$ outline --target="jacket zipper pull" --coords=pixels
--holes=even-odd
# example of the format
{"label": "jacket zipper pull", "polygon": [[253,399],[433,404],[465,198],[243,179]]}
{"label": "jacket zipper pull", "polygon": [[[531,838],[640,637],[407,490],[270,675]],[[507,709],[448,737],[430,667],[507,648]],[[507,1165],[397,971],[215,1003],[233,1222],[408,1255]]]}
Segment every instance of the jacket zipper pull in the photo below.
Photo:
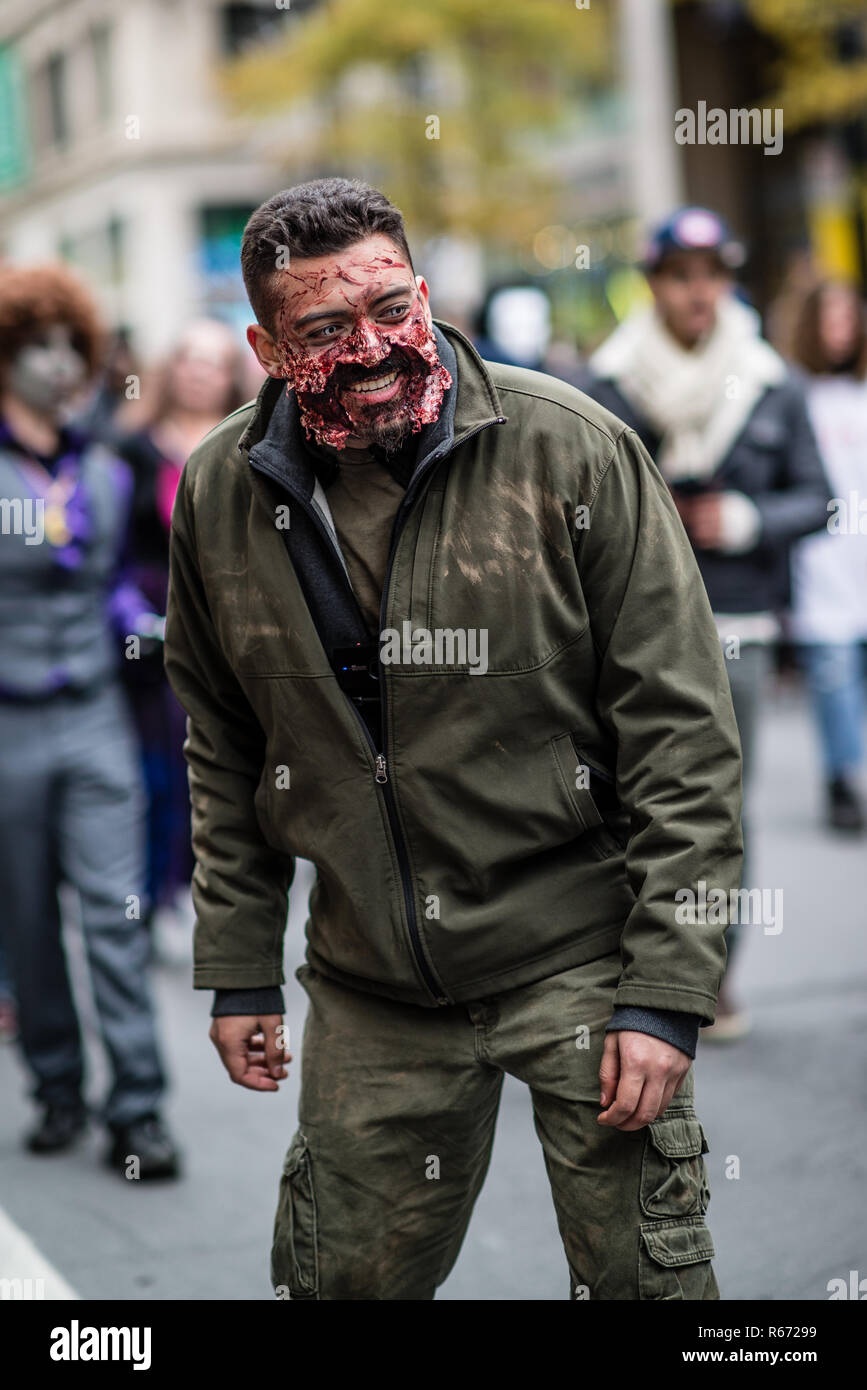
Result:
{"label": "jacket zipper pull", "polygon": [[376,782],[382,784],[388,781],[386,760],[383,754],[377,754],[375,759],[376,767],[376,771],[375,778]]}

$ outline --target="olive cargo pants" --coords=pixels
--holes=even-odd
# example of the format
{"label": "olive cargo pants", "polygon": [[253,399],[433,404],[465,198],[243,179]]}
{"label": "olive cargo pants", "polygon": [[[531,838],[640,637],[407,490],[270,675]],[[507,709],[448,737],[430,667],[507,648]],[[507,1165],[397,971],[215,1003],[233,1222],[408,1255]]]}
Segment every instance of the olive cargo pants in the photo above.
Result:
{"label": "olive cargo pants", "polygon": [[469,1005],[424,1009],[349,989],[302,965],[296,973],[310,999],[302,1044],[299,1125],[284,1159],[271,1258],[271,1281],[280,1298],[327,1300],[430,1300],[455,1263],[488,1166],[503,1077],[508,1072],[528,1085],[576,1300],[716,1300],[720,1295],[710,1261],[715,1252],[703,1217],[709,1200],[704,1133],[693,1108],[692,1066],[662,1118],[639,1131],[625,1132],[599,1125],[599,1065],[622,960],[618,952],[546,979]]}

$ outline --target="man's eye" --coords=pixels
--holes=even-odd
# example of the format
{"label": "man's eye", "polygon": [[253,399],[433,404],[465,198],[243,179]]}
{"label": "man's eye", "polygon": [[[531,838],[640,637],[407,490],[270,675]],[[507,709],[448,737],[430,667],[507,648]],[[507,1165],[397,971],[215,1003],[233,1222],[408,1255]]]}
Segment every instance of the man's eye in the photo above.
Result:
{"label": "man's eye", "polygon": [[387,319],[391,316],[398,318],[402,317],[408,312],[409,304],[398,304],[400,305],[391,306],[383,312],[382,317]]}
{"label": "man's eye", "polygon": [[331,324],[317,330],[309,336],[308,341],[313,342],[321,341],[326,338],[330,338],[342,331],[341,325]]}

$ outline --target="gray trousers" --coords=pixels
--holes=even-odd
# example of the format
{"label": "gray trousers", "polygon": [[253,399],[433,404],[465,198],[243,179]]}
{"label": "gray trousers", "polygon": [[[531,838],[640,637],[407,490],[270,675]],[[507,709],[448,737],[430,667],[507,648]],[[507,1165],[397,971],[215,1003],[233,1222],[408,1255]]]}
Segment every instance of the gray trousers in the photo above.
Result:
{"label": "gray trousers", "polygon": [[[750,888],[753,865],[751,836],[746,801],[755,765],[755,748],[758,717],[771,660],[772,647],[761,643],[743,643],[738,658],[727,657],[726,662],[734,710],[741,742],[743,763],[743,782],[745,809],[742,817],[744,841],[742,886]],[[726,936],[728,955],[727,968],[731,966],[743,929],[742,923],[727,927]]]}
{"label": "gray trousers", "polygon": [[78,895],[82,930],[99,1027],[111,1067],[112,1085],[101,1116],[111,1127],[126,1124],[158,1108],[165,1083],[146,978],[150,955],[150,938],[143,922],[145,797],[133,728],[121,689],[114,684],[78,697],[64,693],[33,703],[0,703],[0,934],[18,1007],[20,1048],[34,1079],[33,1097],[42,1104],[80,1104],[84,1071],[81,1037],[63,947],[58,888],[68,883]]}

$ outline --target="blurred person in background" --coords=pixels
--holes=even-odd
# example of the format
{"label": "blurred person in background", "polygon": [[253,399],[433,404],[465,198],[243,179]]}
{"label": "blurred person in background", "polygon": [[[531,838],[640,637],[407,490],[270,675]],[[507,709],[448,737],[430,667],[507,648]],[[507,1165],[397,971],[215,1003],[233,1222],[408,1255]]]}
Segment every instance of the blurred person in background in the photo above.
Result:
{"label": "blurred person in background", "polygon": [[0,1043],[14,1041],[17,1037],[17,1011],[14,997],[14,993],[2,945],[0,945]]}
{"label": "blurred person in background", "polygon": [[[244,357],[231,330],[221,322],[203,319],[190,325],[145,394],[153,396],[154,404],[149,419],[138,429],[119,438],[117,449],[132,467],[135,481],[132,515],[132,578],[154,612],[164,616],[168,583],[170,518],[176,490],[185,459],[208,432],[245,401]],[[160,644],[136,662],[124,662],[123,670],[139,735],[148,799],[147,895],[150,907],[148,918],[158,953],[170,961],[188,957],[192,922],[188,891],[193,868],[188,785],[182,748],[185,735],[185,714],[166,680]]]}
{"label": "blurred person in background", "polygon": [[509,365],[540,369],[551,338],[551,309],[549,297],[541,288],[531,285],[501,285],[490,290],[476,315],[476,330],[472,337],[473,345],[483,358]]}
{"label": "blurred person in background", "polygon": [[73,418],[72,423],[91,439],[115,446],[120,428],[119,422],[127,402],[136,397],[140,376],[127,329],[119,328],[110,333],[104,354],[102,367],[88,398]]}
{"label": "blurred person in background", "polygon": [[552,339],[546,352],[542,368],[546,373],[579,388],[584,378],[585,366],[585,359],[579,351],[575,342],[571,337],[559,336]]}
{"label": "blurred person in background", "polygon": [[81,1032],[64,953],[58,891],[63,883],[75,890],[99,1028],[113,1079],[101,1116],[112,1135],[107,1158],[122,1173],[135,1155],[137,1177],[168,1176],[177,1172],[177,1155],[159,1114],[165,1083],[146,978],[150,944],[138,910],[144,895],[144,797],[134,731],[117,673],[121,643],[146,638],[158,620],[121,571],[133,484],[127,466],[69,424],[71,406],[98,368],[102,335],[95,307],[86,288],[62,266],[6,267],[0,268],[0,496],[4,507],[0,554],[0,748],[0,882],[3,886],[2,936],[18,1009],[19,1042],[42,1113],[26,1144],[34,1154],[66,1149],[87,1124]]}
{"label": "blurred person in background", "polygon": [[[778,615],[788,602],[790,547],[800,538],[825,526],[828,487],[801,385],[775,350],[761,338],[758,315],[734,296],[733,269],[743,255],[721,218],[707,208],[681,208],[653,231],[643,264],[655,304],[627,318],[591,357],[582,388],[637,431],[668,484],[697,558],[722,641],[743,752],[745,794],[755,762],[755,731],[773,643],[780,633]],[[715,1023],[702,1033],[708,1041],[730,1041],[745,1035],[749,1019],[734,1005],[728,976],[743,925],[731,924],[727,931],[728,963]],[[744,886],[751,883],[750,843],[745,829]]]}
{"label": "blurred person in background", "polygon": [[803,663],[821,740],[829,825],[835,830],[863,832],[866,818],[856,782],[864,757],[865,680],[864,643],[867,638],[867,420],[867,336],[864,308],[856,288],[849,283],[827,282],[813,288],[804,300],[795,328],[792,355],[805,376],[808,407],[835,497],[825,532],[800,541],[793,554],[791,631]]}

